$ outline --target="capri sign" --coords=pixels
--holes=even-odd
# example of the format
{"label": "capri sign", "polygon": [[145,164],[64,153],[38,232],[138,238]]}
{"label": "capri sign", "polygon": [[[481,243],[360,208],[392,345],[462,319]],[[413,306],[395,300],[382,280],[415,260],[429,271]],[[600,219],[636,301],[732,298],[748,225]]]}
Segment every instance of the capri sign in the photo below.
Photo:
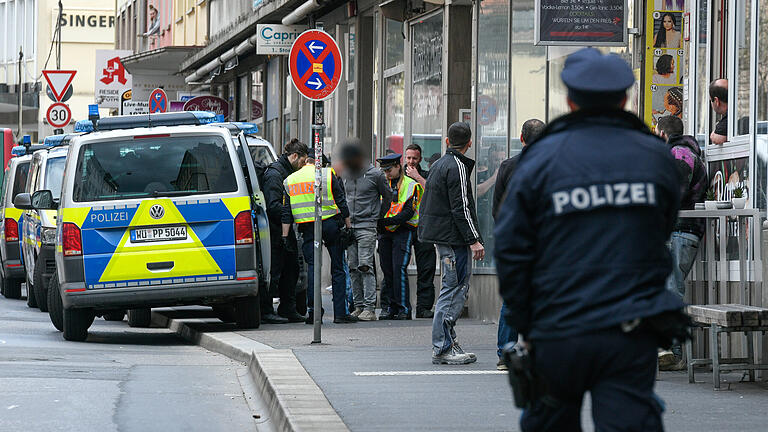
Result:
{"label": "capri sign", "polygon": [[259,24],[257,27],[257,54],[268,55],[289,55],[292,44],[300,34],[307,30],[306,26],[291,26],[275,24]]}

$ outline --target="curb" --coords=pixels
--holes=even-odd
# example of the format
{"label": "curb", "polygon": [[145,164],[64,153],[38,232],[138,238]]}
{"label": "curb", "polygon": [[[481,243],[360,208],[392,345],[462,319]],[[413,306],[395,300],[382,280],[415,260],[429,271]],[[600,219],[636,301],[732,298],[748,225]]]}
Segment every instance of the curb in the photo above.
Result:
{"label": "curb", "polygon": [[204,328],[212,323],[203,319],[183,319],[171,318],[162,311],[152,311],[152,323],[158,326],[167,328],[189,342],[218,353],[247,365],[253,383],[264,400],[276,430],[293,432],[322,430],[344,432],[349,430],[320,389],[291,350],[277,350],[271,347],[230,331],[207,332]]}

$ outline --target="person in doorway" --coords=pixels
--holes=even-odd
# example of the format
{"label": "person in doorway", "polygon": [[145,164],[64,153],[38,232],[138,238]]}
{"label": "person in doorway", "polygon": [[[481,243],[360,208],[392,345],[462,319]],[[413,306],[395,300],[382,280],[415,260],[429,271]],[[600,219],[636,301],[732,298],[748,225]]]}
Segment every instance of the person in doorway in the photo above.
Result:
{"label": "person in doorway", "polygon": [[377,225],[381,210],[382,201],[391,202],[391,190],[383,172],[366,161],[359,140],[354,139],[344,143],[339,152],[339,160],[345,167],[345,172],[342,177],[350,213],[351,228],[355,241],[347,249],[353,300],[353,310],[350,315],[356,316],[362,321],[372,321],[377,319],[375,312],[376,302],[376,280],[374,260],[376,251]]}
{"label": "person in doorway", "polygon": [[149,12],[150,24],[147,32],[143,34],[144,37],[157,36],[160,30],[160,25],[158,17],[158,10],[152,5],[148,5]]}
{"label": "person in doorway", "polygon": [[471,130],[467,123],[456,122],[449,127],[446,140],[447,149],[445,155],[433,164],[427,179],[423,201],[420,209],[419,240],[436,244],[442,268],[442,285],[435,308],[432,332],[432,363],[437,364],[467,364],[477,361],[475,354],[464,351],[458,343],[455,328],[456,323],[462,312],[468,295],[470,283],[471,260],[482,260],[485,252],[478,225],[470,178],[475,162],[465,155],[472,145]]}
{"label": "person in doorway", "polygon": [[[346,287],[347,277],[344,267],[344,246],[342,230],[351,228],[349,210],[341,182],[330,167],[322,168],[323,197],[321,202],[322,240],[330,256],[331,263],[332,293],[334,317],[334,323],[342,324],[358,322],[358,318],[347,313],[346,303]],[[307,303],[308,315],[304,323],[314,324],[314,248],[315,194],[314,190],[315,174],[314,159],[310,156],[305,166],[287,177],[284,184],[289,200],[283,205],[282,220],[282,237],[288,237],[292,223],[297,223],[303,239],[302,251],[307,267]]]}
{"label": "person in doorway", "polygon": [[530,373],[535,377],[537,390],[519,420],[523,431],[579,431],[584,394],[590,392],[595,430],[622,430],[663,431],[661,401],[654,392],[657,348],[665,339],[685,338],[689,321],[678,296],[665,289],[665,281],[672,268],[667,243],[676,219],[680,201],[680,190],[676,165],[668,150],[637,116],[624,110],[635,77],[630,66],[616,54],[603,55],[598,49],[584,48],[568,56],[560,77],[568,89],[567,102],[571,112],[551,122],[535,142],[525,148],[498,215],[496,259],[500,293],[509,311],[505,319],[522,337],[522,347],[530,352]]}
{"label": "person in doorway", "polygon": [[[435,299],[435,292],[434,279],[436,271],[436,250],[434,244],[422,242],[418,240],[417,236],[414,236],[414,248],[417,271],[417,295],[416,318],[433,318],[434,314],[432,310]],[[410,144],[405,150],[406,175],[414,179],[424,188],[429,172],[421,168],[422,158],[422,148],[417,144]]]}
{"label": "person in doorway", "polygon": [[[492,213],[495,221],[497,220],[498,210],[505,197],[509,182],[515,172],[521,154],[517,154],[501,163],[498,174],[494,191]],[[500,312],[497,335],[497,355],[499,359],[497,363],[497,369],[506,371],[507,367],[502,358],[502,350],[504,346],[517,340],[517,334],[515,330],[508,325],[505,316],[508,311],[503,301]],[[545,123],[537,119],[530,119],[522,124],[520,139],[523,148],[534,141],[543,131],[545,127]]]}
{"label": "person in doorway", "polygon": [[710,84],[709,89],[709,94],[712,108],[717,115],[721,116],[710,136],[710,141],[714,144],[721,145],[728,140],[728,81],[725,79],[717,79]]}
{"label": "person in doorway", "polygon": [[384,216],[378,221],[380,263],[384,279],[382,297],[382,311],[378,319],[404,320],[412,318],[409,283],[407,269],[411,254],[411,249],[419,222],[419,207],[423,190],[418,182],[405,174],[401,164],[401,155],[396,153],[378,159],[381,169],[384,173],[392,191],[391,201]]}
{"label": "person in doorway", "polygon": [[[264,171],[262,188],[265,198],[270,228],[271,254],[270,284],[268,292],[260,296],[262,322],[275,324],[304,321],[305,317],[297,313],[296,306],[296,288],[299,270],[299,259],[296,235],[291,225],[286,236],[282,236],[282,215],[284,203],[288,200],[283,183],[287,177],[305,165],[308,155],[308,147],[297,139],[293,139],[284,146],[283,154]],[[279,295],[280,303],[276,314],[271,300],[275,295]]]}
{"label": "person in doorway", "polygon": [[[706,168],[699,145],[693,136],[683,135],[683,121],[674,116],[666,116],[659,119],[656,128],[656,134],[666,141],[675,160],[681,181],[682,196],[680,210],[693,210],[697,202],[703,202],[709,182]],[[676,294],[682,300],[685,293],[685,280],[692,267],[698,253],[699,245],[705,231],[705,223],[704,219],[677,218],[669,243],[673,261],[672,272],[666,282],[667,289]],[[660,370],[682,370],[687,366],[680,345],[676,343],[670,351],[660,351],[658,362]]]}

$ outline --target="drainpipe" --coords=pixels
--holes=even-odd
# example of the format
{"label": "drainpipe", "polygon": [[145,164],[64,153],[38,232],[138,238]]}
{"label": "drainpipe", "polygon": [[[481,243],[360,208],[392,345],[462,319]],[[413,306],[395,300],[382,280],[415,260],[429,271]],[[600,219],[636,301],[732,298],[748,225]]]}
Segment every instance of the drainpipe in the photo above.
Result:
{"label": "drainpipe", "polygon": [[291,25],[296,23],[302,20],[309,14],[319,9],[323,6],[324,1],[320,0],[308,0],[282,19],[282,25]]}

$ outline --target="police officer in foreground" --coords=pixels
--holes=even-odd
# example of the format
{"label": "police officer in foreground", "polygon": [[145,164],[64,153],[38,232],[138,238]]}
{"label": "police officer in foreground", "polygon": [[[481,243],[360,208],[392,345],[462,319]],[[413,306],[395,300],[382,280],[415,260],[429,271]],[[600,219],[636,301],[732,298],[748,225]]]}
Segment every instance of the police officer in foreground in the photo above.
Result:
{"label": "police officer in foreground", "polygon": [[550,123],[539,138],[525,148],[498,217],[495,231],[497,268],[501,295],[508,309],[507,322],[523,336],[535,380],[522,404],[515,387],[516,404],[525,408],[520,422],[523,431],[580,431],[580,414],[584,393],[590,391],[596,431],[662,431],[661,405],[653,390],[658,346],[685,334],[687,324],[681,300],[664,288],[672,265],[666,244],[675,222],[680,200],[679,182],[675,163],[667,148],[635,115],[623,110],[627,100],[626,90],[635,82],[632,70],[622,58],[587,48],[576,52],[567,59],[561,77],[568,89],[567,103],[572,112]]}
{"label": "police officer in foreground", "polygon": [[[344,252],[345,248],[343,231],[350,228],[350,216],[342,183],[331,168],[322,168],[322,198],[321,207],[322,229],[322,240],[330,257],[331,265],[332,293],[334,316],[334,323],[342,324],[358,322],[357,317],[348,314],[346,304],[346,281],[347,277],[344,267]],[[314,159],[308,156],[306,165],[286,178],[284,183],[288,198],[284,206],[282,217],[282,226],[283,244],[290,244],[288,237],[292,223],[296,223],[302,236],[302,252],[307,265],[307,303],[308,315],[304,323],[311,325],[314,321],[314,277],[314,231],[315,211],[314,192],[315,174]],[[310,155],[315,153],[310,149]],[[324,311],[320,311],[321,317]]]}

